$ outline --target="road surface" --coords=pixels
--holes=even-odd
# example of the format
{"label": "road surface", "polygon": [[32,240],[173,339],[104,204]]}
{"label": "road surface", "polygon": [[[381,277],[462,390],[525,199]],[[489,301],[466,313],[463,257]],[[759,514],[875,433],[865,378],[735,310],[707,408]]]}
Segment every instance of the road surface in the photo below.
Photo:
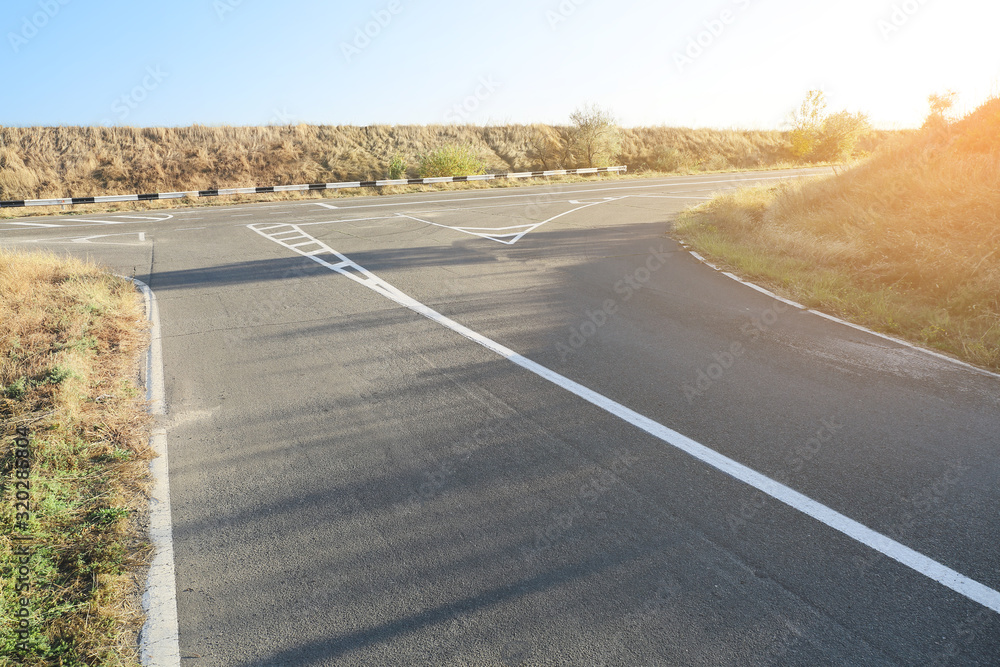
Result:
{"label": "road surface", "polygon": [[575,184],[25,219],[0,222],[0,244],[23,249],[47,248],[93,258],[148,283],[158,296],[162,321],[182,665],[199,665],[988,665],[1000,663],[1000,613],[782,501],[678,447],[679,437],[796,492],[825,511],[851,520],[994,593],[1000,585],[1000,380],[785,305],[701,264],[665,235],[676,212],[723,190],[753,181],[807,175],[796,171]]}

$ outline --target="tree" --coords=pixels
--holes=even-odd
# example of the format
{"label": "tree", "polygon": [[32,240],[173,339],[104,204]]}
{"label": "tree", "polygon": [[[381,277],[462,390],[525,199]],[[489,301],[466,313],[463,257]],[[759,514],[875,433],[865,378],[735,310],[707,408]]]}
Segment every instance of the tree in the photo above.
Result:
{"label": "tree", "polygon": [[827,105],[824,92],[817,90],[810,90],[798,110],[792,112],[792,122],[793,128],[791,134],[792,152],[796,157],[803,158],[812,154],[817,147],[821,133]]}
{"label": "tree", "polygon": [[949,90],[942,94],[934,93],[928,96],[928,102],[930,111],[923,125],[923,129],[940,128],[945,128],[948,124],[948,113],[954,106],[957,96],[957,92],[953,90]]}
{"label": "tree", "polygon": [[571,147],[578,164],[583,164],[588,167],[598,167],[611,166],[611,162],[619,153],[621,145],[621,135],[616,119],[610,110],[606,110],[596,105],[591,104],[579,108],[570,115],[571,126]]}

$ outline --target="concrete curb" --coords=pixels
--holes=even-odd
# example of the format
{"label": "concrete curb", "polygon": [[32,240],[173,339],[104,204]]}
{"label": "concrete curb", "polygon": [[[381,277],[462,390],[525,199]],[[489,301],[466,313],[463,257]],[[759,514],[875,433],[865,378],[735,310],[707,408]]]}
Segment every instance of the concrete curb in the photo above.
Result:
{"label": "concrete curb", "polygon": [[[141,663],[149,667],[179,667],[180,661],[175,575],[168,473],[168,455],[166,431],[161,425],[155,424],[149,441],[156,456],[150,463],[153,486],[150,498],[150,536],[154,552],[142,601],[147,619],[140,636]],[[144,296],[147,317],[151,325],[150,345],[146,354],[145,375],[150,414],[159,419],[166,413],[162,355],[162,341],[158,308],[155,295],[145,283],[133,278],[128,278]]]}

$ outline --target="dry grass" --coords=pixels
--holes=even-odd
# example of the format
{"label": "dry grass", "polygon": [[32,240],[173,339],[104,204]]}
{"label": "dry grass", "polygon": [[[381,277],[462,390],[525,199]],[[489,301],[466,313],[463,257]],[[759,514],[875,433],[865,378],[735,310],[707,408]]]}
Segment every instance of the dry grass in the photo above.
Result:
{"label": "dry grass", "polygon": [[[585,166],[572,152],[572,128],[537,125],[489,126],[304,126],[143,128],[61,127],[0,127],[0,199],[29,199],[197,190],[265,185],[366,180],[385,178],[396,155],[405,162],[407,177],[417,177],[421,156],[448,144],[469,147],[490,172],[524,171]],[[650,171],[662,173],[801,166],[792,154],[787,132],[701,130],[655,127],[624,129],[617,163],[627,165],[632,173]],[[21,215],[25,210],[6,209],[0,215]]]}
{"label": "dry grass", "polygon": [[[136,638],[143,617],[137,602],[150,549],[145,533],[149,452],[145,401],[136,384],[139,357],[148,340],[143,307],[131,282],[105,274],[95,266],[50,255],[0,253],[0,408],[4,486],[0,508],[3,621],[0,625],[0,665],[136,665]],[[18,469],[15,465],[14,430],[20,426],[30,431],[30,518],[18,517],[14,495]],[[14,534],[31,533],[30,591],[14,594]],[[18,650],[13,617],[25,597],[32,627],[27,651]]]}
{"label": "dry grass", "polygon": [[741,191],[718,198],[682,216],[675,227],[676,233],[703,251],[749,276],[807,303],[871,327],[953,354],[984,367],[1000,370],[1000,133],[1000,100],[994,100],[964,119],[952,124],[930,124],[921,131],[887,143],[872,158],[833,177]]}

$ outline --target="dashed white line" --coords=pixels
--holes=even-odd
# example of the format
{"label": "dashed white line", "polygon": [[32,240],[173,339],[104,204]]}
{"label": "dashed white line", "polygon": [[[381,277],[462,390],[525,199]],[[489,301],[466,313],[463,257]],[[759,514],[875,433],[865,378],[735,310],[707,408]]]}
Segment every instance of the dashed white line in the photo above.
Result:
{"label": "dashed white line", "polygon": [[887,335],[814,309],[809,309],[804,305],[789,299],[780,296],[760,286],[745,280],[730,272],[725,271],[682,243],[682,245],[693,257],[702,263],[725,276],[743,285],[796,308],[848,327],[926,354],[950,363],[989,377],[1000,378],[1000,374],[987,370],[949,356],[912,343],[908,341]]}

